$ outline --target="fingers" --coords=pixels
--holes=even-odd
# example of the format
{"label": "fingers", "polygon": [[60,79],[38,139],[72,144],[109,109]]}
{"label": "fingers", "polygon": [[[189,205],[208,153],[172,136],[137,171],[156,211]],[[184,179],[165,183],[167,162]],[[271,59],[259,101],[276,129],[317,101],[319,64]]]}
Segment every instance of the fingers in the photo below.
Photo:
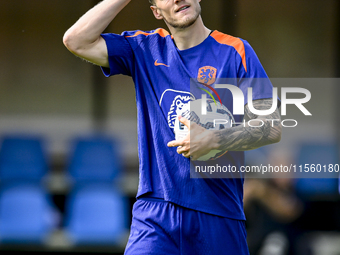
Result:
{"label": "fingers", "polygon": [[190,158],[190,152],[186,152],[188,153],[182,153],[182,155],[186,158]]}
{"label": "fingers", "polygon": [[182,146],[179,146],[177,149],[177,153],[180,154],[185,157],[188,158],[190,157],[190,149],[186,147]]}
{"label": "fingers", "polygon": [[190,150],[190,148],[183,146],[179,146],[177,149],[177,153],[180,154],[188,153]]}
{"label": "fingers", "polygon": [[177,152],[178,154],[182,154],[184,157],[189,158],[190,156],[190,148],[186,142],[182,140],[176,141],[178,140],[175,140],[170,142],[166,145],[169,147],[177,147]]}
{"label": "fingers", "polygon": [[167,146],[170,147],[176,147],[184,145],[182,144],[184,143],[180,140],[174,140],[169,142],[168,142]]}
{"label": "fingers", "polygon": [[190,129],[190,121],[184,117],[181,116],[181,114],[178,118],[181,123],[185,125],[188,129],[189,131]]}
{"label": "fingers", "polygon": [[189,150],[190,148],[190,142],[189,142],[184,139],[180,139],[182,140],[175,140],[168,142],[167,146],[170,147],[178,147],[178,151],[179,149],[182,150]]}
{"label": "fingers", "polygon": [[[190,141],[189,143],[184,139],[180,140],[175,140],[168,142],[167,146],[170,147],[177,147],[177,153],[182,155],[187,158],[190,158]],[[181,116],[178,117],[178,118],[180,122],[186,126],[190,131],[190,121],[187,119]],[[187,135],[186,139],[188,137]]]}

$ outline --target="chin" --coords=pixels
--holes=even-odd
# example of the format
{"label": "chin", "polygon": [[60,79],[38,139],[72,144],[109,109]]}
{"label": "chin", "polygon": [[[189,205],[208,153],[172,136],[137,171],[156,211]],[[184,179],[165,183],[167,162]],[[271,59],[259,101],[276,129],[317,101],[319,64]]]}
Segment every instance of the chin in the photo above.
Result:
{"label": "chin", "polygon": [[193,25],[197,20],[199,16],[199,14],[198,14],[193,17],[188,17],[184,19],[186,20],[175,22],[176,21],[171,22],[167,21],[168,25],[172,26],[173,28],[184,29],[189,27]]}
{"label": "chin", "polygon": [[[201,13],[201,9],[200,6],[196,6],[198,7],[193,7],[184,17],[176,19],[177,18],[171,18],[167,19],[163,17],[164,21],[166,22],[168,26],[179,29],[183,29],[187,28],[191,26],[196,22],[199,17]],[[178,15],[173,15],[176,16]]]}

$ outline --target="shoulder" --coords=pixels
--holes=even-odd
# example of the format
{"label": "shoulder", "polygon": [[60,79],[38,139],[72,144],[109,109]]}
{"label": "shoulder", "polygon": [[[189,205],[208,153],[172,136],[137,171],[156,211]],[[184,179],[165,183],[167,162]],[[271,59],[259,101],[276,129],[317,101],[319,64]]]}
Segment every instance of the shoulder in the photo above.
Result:
{"label": "shoulder", "polygon": [[105,40],[108,45],[115,45],[119,44],[121,45],[125,45],[133,50],[137,49],[140,45],[144,44],[146,48],[147,47],[160,47],[161,45],[165,45],[172,41],[171,36],[164,28],[159,28],[154,30],[148,31],[137,30],[131,31],[125,31],[120,34],[110,33],[106,33],[101,35]]}
{"label": "shoulder", "polygon": [[244,43],[245,41],[243,39],[236,37],[214,30],[211,34],[210,36],[215,39],[217,43],[224,45],[236,47],[244,47]]}
{"label": "shoulder", "polygon": [[169,33],[164,29],[160,28],[157,29],[149,31],[133,30],[135,31],[125,31],[120,34],[110,33],[105,33],[101,35],[106,41],[114,41],[115,39],[115,42],[120,40],[127,41],[131,43],[135,42],[139,43],[148,37],[154,37],[165,38],[168,36],[171,38]]}
{"label": "shoulder", "polygon": [[246,70],[247,70],[247,62],[252,61],[258,61],[258,58],[255,52],[251,46],[246,40],[226,34],[220,32],[215,30],[211,35],[211,37],[215,39],[216,42],[222,45],[226,45],[228,47],[232,47],[235,52],[239,55]]}
{"label": "shoulder", "polygon": [[154,30],[148,31],[137,30],[133,31],[126,31],[121,34],[121,35],[131,46],[134,49],[143,44],[147,47],[157,47],[157,45],[163,45],[171,41],[171,37],[169,33],[164,29],[163,28],[159,28]]}
{"label": "shoulder", "polygon": [[234,50],[238,52],[241,56],[245,55],[249,50],[253,50],[252,49],[249,43],[245,40],[241,38],[232,36],[215,30],[215,31],[212,32],[210,36],[215,40],[218,44],[228,46],[234,48]]}
{"label": "shoulder", "polygon": [[138,37],[139,38],[143,38],[151,36],[159,36],[164,38],[168,36],[170,36],[169,32],[162,28],[159,28],[154,30],[148,31],[137,30],[131,31],[126,31],[122,33],[123,36],[127,38],[134,38]]}
{"label": "shoulder", "polygon": [[120,40],[124,39],[131,42],[135,41],[136,42],[140,42],[149,37],[164,38],[168,37],[171,38],[170,34],[164,29],[163,28],[159,28],[154,30],[148,31],[137,30],[131,31],[125,31],[120,34],[110,33],[105,33],[101,35],[105,40]]}
{"label": "shoulder", "polygon": [[239,56],[241,61],[242,61],[244,67],[247,71],[247,67],[246,60],[248,56],[249,49],[251,48],[248,42],[240,38],[225,34],[216,30],[211,33],[211,37],[219,44],[233,50],[237,56]]}

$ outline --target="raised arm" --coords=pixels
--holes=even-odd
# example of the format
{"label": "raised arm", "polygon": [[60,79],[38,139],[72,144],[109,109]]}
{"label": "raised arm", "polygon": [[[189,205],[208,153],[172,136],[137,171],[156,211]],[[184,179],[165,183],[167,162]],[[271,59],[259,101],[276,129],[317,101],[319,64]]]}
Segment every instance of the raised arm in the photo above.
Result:
{"label": "raised arm", "polygon": [[131,0],[104,0],[84,14],[73,26],[67,30],[63,38],[64,45],[74,54],[88,61],[100,66],[109,67],[107,47],[104,39],[100,36],[106,28],[116,16]]}

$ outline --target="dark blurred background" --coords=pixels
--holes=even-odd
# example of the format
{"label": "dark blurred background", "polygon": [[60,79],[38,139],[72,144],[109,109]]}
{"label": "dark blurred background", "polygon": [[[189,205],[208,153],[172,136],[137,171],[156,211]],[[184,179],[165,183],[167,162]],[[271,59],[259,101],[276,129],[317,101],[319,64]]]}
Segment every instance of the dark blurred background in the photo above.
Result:
{"label": "dark blurred background", "polygon": [[[55,1],[33,0],[1,0],[0,5],[0,137],[2,146],[0,153],[0,252],[45,253],[104,253],[121,254],[128,235],[131,208],[134,201],[138,183],[138,167],[135,94],[132,78],[121,75],[105,79],[99,68],[72,55],[62,44],[63,33],[83,14],[99,1],[93,0],[61,0]],[[307,107],[314,115],[308,119],[297,108],[288,108],[290,118],[299,120],[299,127],[284,129],[282,141],[276,145],[250,152],[247,161],[249,165],[264,162],[291,164],[313,163],[317,154],[322,160],[331,155],[331,159],[321,163],[338,163],[339,126],[339,82],[336,78],[340,76],[340,2],[336,0],[202,0],[202,15],[206,26],[247,40],[255,50],[274,86],[279,87],[303,87],[311,90],[312,98]],[[246,192],[245,203],[248,220],[247,226],[251,254],[269,255],[296,254],[340,255],[340,210],[337,192],[337,174],[333,179],[314,181],[300,181],[294,178],[286,177],[281,180],[255,178],[245,182]],[[125,30],[150,30],[160,27],[166,28],[164,22],[154,19],[147,0],[133,0],[116,18],[105,32],[120,33]],[[37,226],[43,218],[42,226],[30,235],[27,229],[19,237],[14,234],[20,232],[19,216]],[[40,163],[38,171],[31,168],[32,174],[15,176],[14,172],[24,164],[31,164]],[[283,201],[276,206],[286,212],[282,214],[267,204],[266,201]],[[23,150],[17,153],[13,160],[5,153],[21,146]],[[102,225],[113,229],[106,229],[102,237],[97,227]],[[116,209],[113,220],[104,212]],[[102,175],[98,174],[98,169],[111,169]],[[101,158],[102,165],[97,165],[96,154]],[[265,197],[269,193],[277,194],[274,198]],[[99,213],[94,221],[90,213]],[[25,206],[33,195],[37,198]],[[88,208],[100,208],[99,212],[92,211]],[[37,211],[32,210],[33,204],[37,204]],[[261,186],[265,192],[257,192]],[[5,170],[13,173],[6,176]],[[28,218],[35,215],[36,219]]]}

